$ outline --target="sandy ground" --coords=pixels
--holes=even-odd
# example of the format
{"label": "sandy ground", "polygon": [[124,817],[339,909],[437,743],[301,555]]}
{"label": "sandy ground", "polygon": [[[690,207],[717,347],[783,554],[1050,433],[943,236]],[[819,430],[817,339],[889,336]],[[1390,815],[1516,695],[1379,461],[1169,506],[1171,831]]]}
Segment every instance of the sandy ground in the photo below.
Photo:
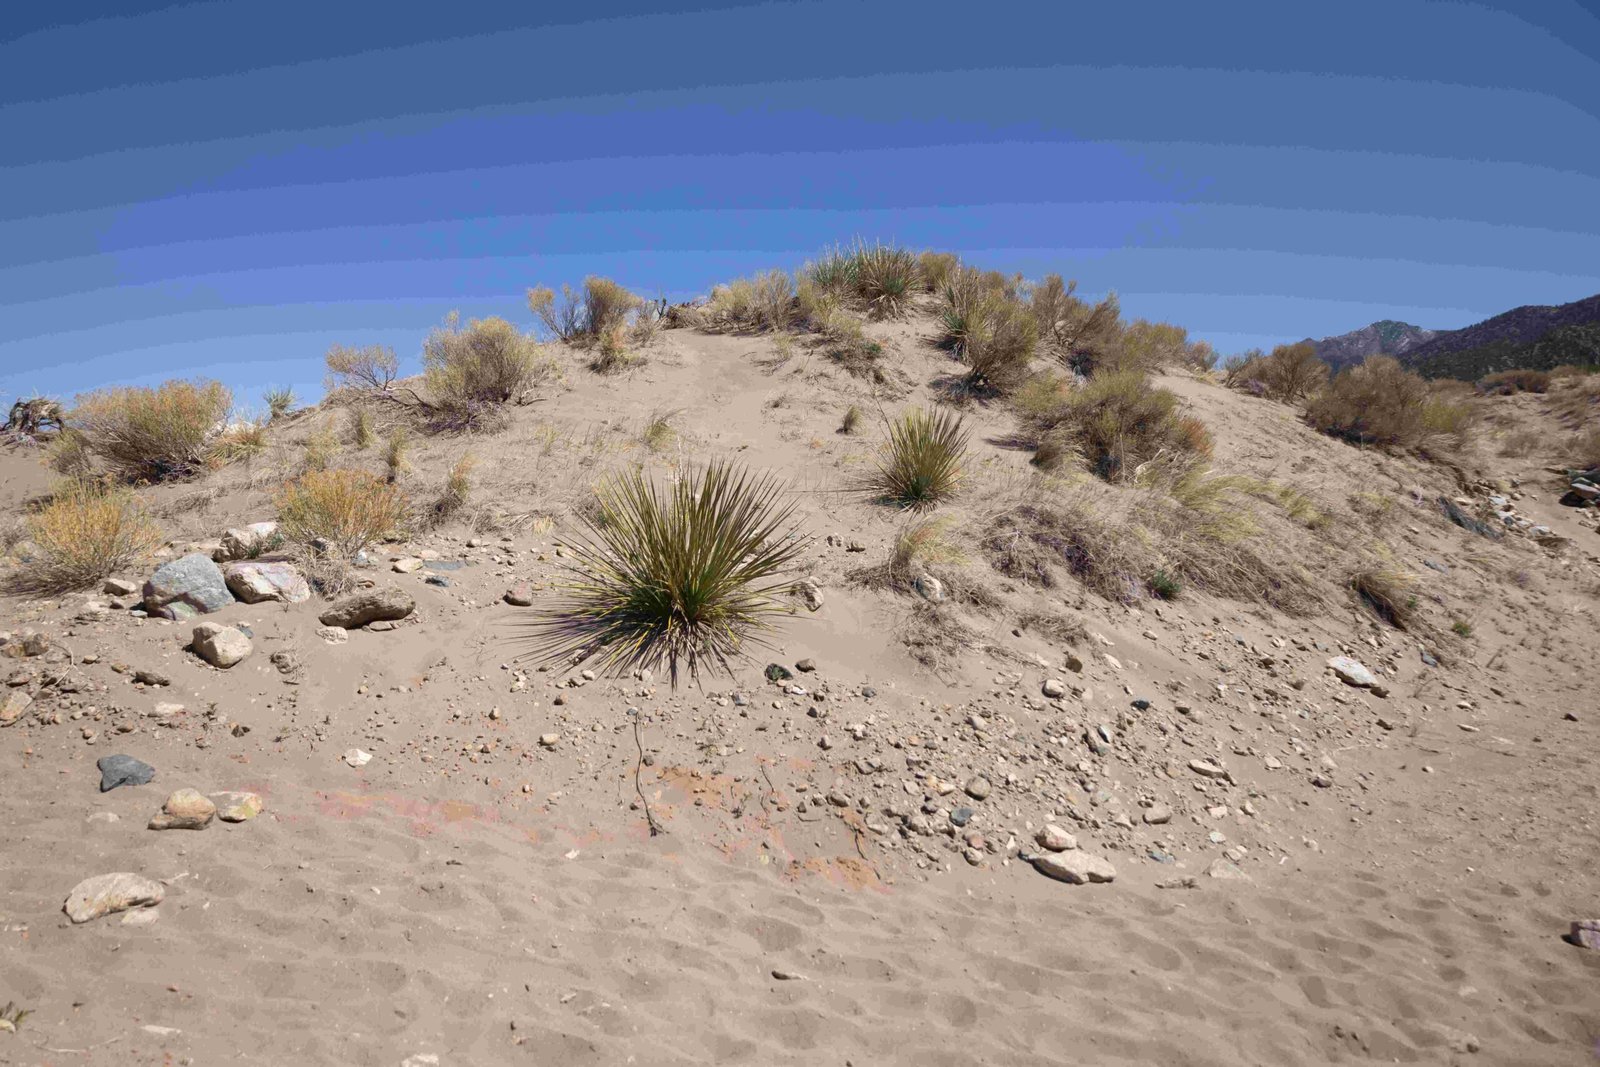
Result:
{"label": "sandy ground", "polygon": [[[607,381],[582,370],[498,437],[434,442],[418,453],[418,494],[467,448],[480,457],[479,488],[504,532],[451,528],[385,548],[384,559],[429,549],[440,562],[415,573],[372,572],[416,595],[418,612],[391,632],[356,631],[336,646],[316,636],[318,605],[232,605],[213,618],[252,629],[255,653],[225,673],[185,651],[189,627],[82,609],[87,597],[4,602],[4,631],[40,630],[68,653],[77,693],[46,691],[0,740],[0,997],[33,1012],[0,1042],[2,1064],[1062,1064],[1593,1063],[1600,1049],[1600,955],[1562,942],[1571,920],[1596,916],[1597,568],[1593,523],[1555,504],[1538,456],[1475,455],[1465,476],[1524,480],[1519,509],[1566,540],[1478,539],[1445,522],[1432,498],[1468,492],[1452,471],[1345,447],[1307,431],[1287,409],[1181,375],[1168,380],[1218,436],[1217,468],[1284,480],[1352,524],[1351,494],[1386,494],[1395,507],[1359,534],[1385,539],[1440,619],[1470,618],[1474,633],[1437,669],[1420,661],[1417,643],[1342,601],[1303,619],[1194,594],[1167,605],[1114,606],[1071,589],[1002,588],[1003,608],[969,612],[960,652],[922,664],[901,641],[915,606],[903,595],[852,584],[852,570],[882,559],[901,520],[845,491],[876,440],[833,432],[847,403],[889,410],[925,397],[941,366],[917,325],[885,328],[902,386],[876,390],[805,353],[771,366],[765,340],[669,332],[641,370]],[[551,579],[562,514],[603,469],[638,459],[659,467],[718,451],[782,470],[798,485],[825,607],[796,615],[739,677],[671,691],[657,679],[593,680],[513,663],[520,610],[499,602],[509,583]],[[266,517],[289,445],[272,457],[153,495],[177,536],[212,538],[227,524]],[[112,871],[138,872],[167,886],[154,923],[68,922],[61,903],[81,878]],[[266,808],[254,821],[191,832],[144,828],[170,790],[255,790]],[[1020,858],[1045,823],[1061,824],[1117,868],[1112,884],[1072,886],[1044,878]],[[974,409],[980,462],[966,508],[979,513],[1026,477],[1026,455],[1005,448],[1005,413]],[[99,794],[95,760],[120,751],[152,763],[156,781]],[[1324,666],[1343,651],[1382,671],[1387,698],[1342,685]],[[1070,645],[1018,624],[1022,609],[1081,617],[1089,636]],[[9,454],[0,484],[12,509],[42,484],[27,454]],[[678,435],[654,454],[636,439],[645,420],[670,411]],[[773,686],[760,667],[809,658],[818,669]],[[1191,773],[1191,759],[1227,767],[1231,782]],[[1050,677],[1079,686],[1061,701],[1040,696]],[[316,413],[291,422],[285,440],[311,432]],[[353,746],[374,755],[361,769],[340,759]],[[166,687],[132,681],[139,668],[166,675]],[[40,660],[4,660],[4,672],[40,670]],[[1320,564],[1311,540],[1281,546]],[[639,794],[667,832],[650,835]],[[901,829],[920,810],[934,830]]]}

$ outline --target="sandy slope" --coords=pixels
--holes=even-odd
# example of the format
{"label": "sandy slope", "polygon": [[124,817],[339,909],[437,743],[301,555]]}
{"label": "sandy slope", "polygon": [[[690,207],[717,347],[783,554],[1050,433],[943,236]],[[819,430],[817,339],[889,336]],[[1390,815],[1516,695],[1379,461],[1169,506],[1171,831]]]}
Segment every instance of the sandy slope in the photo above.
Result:
{"label": "sandy slope", "polygon": [[[391,549],[431,549],[460,569],[373,576],[415,592],[420,610],[398,629],[328,645],[315,635],[316,606],[233,605],[217,617],[254,630],[253,657],[223,674],[182,649],[188,629],[113,613],[76,622],[84,598],[5,602],[6,630],[41,629],[72,653],[81,691],[49,697],[0,737],[0,997],[34,1010],[17,1035],[0,1034],[0,1063],[533,1063],[1058,1064],[1593,1063],[1600,1034],[1600,957],[1561,942],[1569,921],[1596,913],[1595,533],[1532,482],[1518,507],[1568,537],[1565,547],[1475,539],[1442,520],[1432,496],[1463,491],[1447,471],[1346,448],[1303,430],[1284,409],[1181,376],[1171,381],[1219,437],[1218,468],[1274,477],[1307,491],[1347,523],[1349,494],[1380,491],[1398,501],[1381,532],[1441,617],[1471,616],[1475,633],[1441,669],[1422,664],[1415,644],[1341,602],[1300,620],[1199,595],[1134,611],[1077,594],[1006,586],[1003,610],[966,613],[966,648],[923,667],[901,645],[907,598],[849,584],[850,571],[883,557],[900,520],[839,490],[868,459],[872,440],[832,432],[847,402],[894,409],[925,394],[942,360],[910,325],[889,328],[905,393],[888,397],[805,353],[773,368],[765,340],[669,333],[644,369],[617,381],[574,370],[569,386],[495,438],[439,442],[420,457],[419,493],[465,448],[481,456],[480,490],[504,515],[558,514],[608,466],[729,451],[791,474],[814,534],[809,568],[826,582],[827,604],[795,618],[741,677],[672,693],[657,681],[587,681],[512,666],[518,611],[498,602],[508,583],[553,576],[552,532],[537,524],[469,548],[459,528]],[[154,494],[176,528],[197,537],[267,514],[267,493],[293,452]],[[69,924],[60,905],[79,879],[118,869],[169,882],[154,925]],[[158,833],[143,828],[169,790],[255,789],[268,809],[252,823]],[[1066,886],[1013,857],[1045,822],[1061,822],[1117,866],[1112,885]],[[981,479],[963,514],[980,514],[1025,477],[1025,454],[1006,449],[1004,413],[978,410]],[[943,834],[903,836],[882,812],[926,799],[938,824],[963,803],[982,837],[977,867]],[[1022,607],[1082,615],[1081,677],[1060,670],[1065,644],[1016,625]],[[1341,686],[1322,666],[1339,647],[1389,667],[1387,699]],[[117,750],[151,761],[156,782],[99,795],[94,760]],[[651,838],[637,804],[631,706],[641,709],[642,789],[668,833]],[[652,457],[635,436],[655,411],[676,411],[677,443]],[[761,664],[817,660],[794,696],[760,678]],[[1080,681],[1085,693],[1054,704],[1038,695],[1047,676]],[[1224,848],[1241,847],[1242,882],[1207,876]],[[935,788],[982,774],[994,787],[982,801]],[[1184,766],[1197,757],[1228,766],[1235,783],[1199,779]],[[169,687],[141,687],[114,664],[166,673]],[[1078,736],[1109,722],[1117,743],[1092,752]],[[147,717],[158,701],[185,705],[168,726]],[[358,771],[339,760],[354,745],[375,755]],[[1140,820],[1155,802],[1174,810],[1170,825]],[[1502,475],[1512,463],[1485,453],[1473,461]],[[299,665],[283,674],[268,659],[281,650]]]}

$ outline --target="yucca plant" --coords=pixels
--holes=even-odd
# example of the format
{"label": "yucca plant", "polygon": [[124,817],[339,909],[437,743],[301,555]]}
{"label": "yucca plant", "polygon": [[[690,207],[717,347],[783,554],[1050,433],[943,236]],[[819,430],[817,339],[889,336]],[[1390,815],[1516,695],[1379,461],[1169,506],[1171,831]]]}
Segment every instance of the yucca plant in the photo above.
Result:
{"label": "yucca plant", "polygon": [[703,666],[731,674],[731,662],[788,610],[782,601],[792,583],[783,575],[806,546],[793,527],[794,506],[782,482],[723,462],[715,462],[667,486],[652,481],[637,469],[616,475],[598,489],[598,514],[586,517],[586,530],[565,542],[571,576],[561,596],[533,622],[527,658],[564,663],[592,661],[611,674],[665,665],[675,687],[682,667],[695,679]]}
{"label": "yucca plant", "polygon": [[275,421],[285,417],[291,412],[298,398],[290,387],[268,388],[263,394],[263,399],[268,408],[269,420]]}
{"label": "yucca plant", "polygon": [[922,285],[917,257],[907,249],[882,244],[868,245],[860,244],[854,252],[856,262],[855,281],[857,293],[867,304],[872,315],[878,318],[898,318],[906,311],[911,297]]}
{"label": "yucca plant", "polygon": [[869,479],[868,488],[885,499],[905,507],[921,510],[930,508],[954,494],[961,480],[970,431],[959,415],[951,411],[929,412],[914,407],[890,425],[888,438],[878,458],[878,469]]}

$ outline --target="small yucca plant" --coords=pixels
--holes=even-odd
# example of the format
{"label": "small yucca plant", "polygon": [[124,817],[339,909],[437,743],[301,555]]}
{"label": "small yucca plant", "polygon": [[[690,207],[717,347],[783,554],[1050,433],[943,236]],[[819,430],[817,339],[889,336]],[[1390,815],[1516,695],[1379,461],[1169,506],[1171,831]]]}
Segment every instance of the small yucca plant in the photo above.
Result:
{"label": "small yucca plant", "polygon": [[926,509],[953,495],[961,480],[970,432],[958,414],[948,411],[929,413],[914,407],[889,426],[889,437],[878,459],[878,469],[869,479],[868,488],[885,499],[909,508]]}
{"label": "small yucca plant", "polygon": [[269,388],[263,394],[263,399],[268,408],[269,420],[275,421],[285,417],[292,411],[297,399],[292,389],[287,387],[281,388]]}
{"label": "small yucca plant", "polygon": [[860,244],[854,252],[856,263],[855,280],[857,295],[866,302],[872,314],[879,318],[898,318],[905,312],[914,293],[923,287],[916,255],[906,249],[880,244],[870,245]]}
{"label": "small yucca plant", "polygon": [[675,686],[681,665],[695,679],[702,666],[731,673],[731,661],[788,609],[783,601],[792,583],[783,575],[806,546],[792,525],[795,507],[781,481],[721,462],[664,487],[637,470],[617,475],[599,489],[597,514],[586,517],[586,531],[564,543],[571,557],[565,595],[533,621],[528,657],[547,662],[595,662],[611,673],[665,665]]}

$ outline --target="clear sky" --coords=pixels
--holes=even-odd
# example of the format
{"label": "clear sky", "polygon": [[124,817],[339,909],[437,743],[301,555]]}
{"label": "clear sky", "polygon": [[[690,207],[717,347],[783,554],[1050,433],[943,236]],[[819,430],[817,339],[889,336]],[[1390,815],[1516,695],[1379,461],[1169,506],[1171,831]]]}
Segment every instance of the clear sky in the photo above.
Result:
{"label": "clear sky", "polygon": [[607,0],[571,5],[465,0],[363,4],[300,0],[94,4],[6,4],[0,45],[0,397],[201,375],[226,380],[247,403],[271,383],[316,396],[329,344],[389,343],[414,368],[424,333],[452,309],[532,324],[521,295],[527,287],[605,274],[644,294],[683,298],[756,268],[797,265],[825,245],[855,236],[951,250],[988,267],[1075,276],[1086,295],[1117,289],[1127,314],[1177,321],[1226,352],[1351,329],[1383,317],[1449,329],[1524,303],[1560,303],[1600,292],[1600,18],[1573,0],[1072,3],[700,2],[650,6]]}

